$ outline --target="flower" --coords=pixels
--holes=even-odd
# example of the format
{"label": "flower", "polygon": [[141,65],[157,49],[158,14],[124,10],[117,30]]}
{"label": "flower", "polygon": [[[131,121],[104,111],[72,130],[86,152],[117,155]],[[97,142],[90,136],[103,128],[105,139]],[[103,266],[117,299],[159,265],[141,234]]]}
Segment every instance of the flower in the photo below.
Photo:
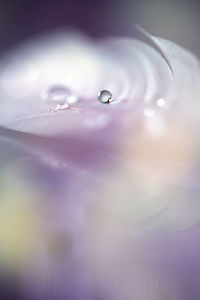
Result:
{"label": "flower", "polygon": [[[190,228],[200,221],[198,197],[198,167],[199,143],[197,138],[199,119],[199,105],[197,100],[200,90],[199,84],[200,76],[199,62],[190,52],[164,39],[153,37],[140,30],[143,40],[126,37],[93,40],[80,33],[60,31],[36,39],[21,46],[2,58],[0,77],[1,100],[0,125],[1,202],[0,207],[0,248],[3,269],[16,273],[25,286],[26,294],[30,291],[36,299],[94,299],[94,295],[99,294],[112,299],[128,299],[134,294],[136,299],[143,299],[153,283],[148,278],[159,279],[159,289],[155,288],[149,299],[155,299],[162,289],[166,291],[170,283],[162,275],[162,270],[151,272],[152,264],[152,253],[163,251],[162,234]],[[113,99],[111,103],[103,104],[98,101],[98,92],[105,89],[112,93]],[[150,247],[149,254],[144,251],[149,242],[158,236],[158,243]],[[143,282],[139,283],[138,273],[144,275]],[[138,282],[138,290],[131,282]],[[145,290],[140,292],[143,283]]]}

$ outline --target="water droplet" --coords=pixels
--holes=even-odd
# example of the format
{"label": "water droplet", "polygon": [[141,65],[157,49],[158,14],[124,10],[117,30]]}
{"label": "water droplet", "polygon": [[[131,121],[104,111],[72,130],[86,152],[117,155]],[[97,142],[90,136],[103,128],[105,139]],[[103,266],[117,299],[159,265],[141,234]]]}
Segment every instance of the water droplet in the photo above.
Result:
{"label": "water droplet", "polygon": [[78,102],[78,97],[72,93],[69,89],[63,86],[56,86],[52,87],[48,90],[42,93],[42,99],[48,103],[51,107],[50,113],[51,112],[55,112],[59,110],[63,110],[69,108],[70,105]]}
{"label": "water droplet", "polygon": [[102,103],[108,103],[112,102],[112,95],[110,91],[106,90],[103,90],[99,92],[98,96],[98,100]]}

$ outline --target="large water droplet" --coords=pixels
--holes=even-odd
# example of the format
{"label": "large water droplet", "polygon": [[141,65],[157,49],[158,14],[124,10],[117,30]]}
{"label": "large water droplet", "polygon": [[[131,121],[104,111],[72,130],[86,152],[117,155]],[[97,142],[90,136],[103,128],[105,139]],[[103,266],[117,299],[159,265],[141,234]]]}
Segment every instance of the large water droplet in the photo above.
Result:
{"label": "large water droplet", "polygon": [[110,91],[106,90],[103,90],[99,92],[98,96],[98,100],[102,103],[110,103],[112,100],[112,95]]}
{"label": "large water droplet", "polygon": [[43,100],[47,102],[51,107],[51,112],[55,112],[59,110],[63,110],[69,108],[69,106],[78,102],[78,97],[71,92],[71,90],[63,86],[53,86],[48,90],[44,92],[43,92],[42,96]]}

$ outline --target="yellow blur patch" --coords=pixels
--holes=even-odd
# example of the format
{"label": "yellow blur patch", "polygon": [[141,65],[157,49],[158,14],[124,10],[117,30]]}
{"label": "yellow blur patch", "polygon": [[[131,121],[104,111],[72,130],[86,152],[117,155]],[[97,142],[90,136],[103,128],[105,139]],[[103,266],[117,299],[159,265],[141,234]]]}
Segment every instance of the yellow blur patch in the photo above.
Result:
{"label": "yellow blur patch", "polygon": [[33,200],[29,194],[21,186],[22,190],[21,191],[17,190],[10,190],[6,189],[1,191],[0,204],[0,258],[4,265],[8,267],[13,265],[17,265],[22,263],[26,255],[28,255],[35,243],[36,239],[38,219],[36,215],[36,211],[33,204]]}
{"label": "yellow blur patch", "polygon": [[151,130],[144,126],[137,139],[137,140],[130,139],[126,147],[126,154],[130,158],[144,167],[148,169],[148,168],[154,173],[162,174],[166,174],[170,176],[175,176],[179,177],[189,170],[189,166],[195,159],[194,142],[188,129],[175,123],[170,123],[172,124],[167,124],[165,130],[161,131],[158,135],[153,134]]}

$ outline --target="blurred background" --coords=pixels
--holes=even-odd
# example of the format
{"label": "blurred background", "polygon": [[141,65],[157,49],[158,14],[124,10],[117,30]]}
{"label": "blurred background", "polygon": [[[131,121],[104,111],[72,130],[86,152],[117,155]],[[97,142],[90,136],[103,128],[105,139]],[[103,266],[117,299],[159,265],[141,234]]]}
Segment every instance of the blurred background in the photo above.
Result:
{"label": "blurred background", "polygon": [[131,23],[137,23],[154,35],[164,37],[177,43],[191,50],[200,57],[200,39],[199,30],[200,20],[199,16],[200,12],[200,2],[196,0],[103,0],[99,1],[83,0],[42,0],[29,1],[23,0],[11,1],[1,0],[0,5],[0,49],[4,50],[15,45],[28,38],[39,33],[59,28],[72,26],[85,31],[94,36],[99,36],[113,34],[126,34],[131,35]]}
{"label": "blurred background", "polygon": [[[193,0],[188,1],[184,0],[95,0],[91,1],[87,0],[36,0],[32,1],[22,0],[12,1],[0,0],[0,52],[1,54],[31,38],[40,34],[61,28],[68,28],[72,27],[85,32],[92,36],[97,37],[112,35],[134,35],[131,24],[136,23],[148,31],[153,35],[168,39],[190,50],[200,57],[200,37],[199,33],[200,21],[200,2]],[[9,276],[0,274],[0,300],[18,299],[22,300],[21,291],[14,275],[14,280]],[[192,270],[188,262],[188,267]]]}

